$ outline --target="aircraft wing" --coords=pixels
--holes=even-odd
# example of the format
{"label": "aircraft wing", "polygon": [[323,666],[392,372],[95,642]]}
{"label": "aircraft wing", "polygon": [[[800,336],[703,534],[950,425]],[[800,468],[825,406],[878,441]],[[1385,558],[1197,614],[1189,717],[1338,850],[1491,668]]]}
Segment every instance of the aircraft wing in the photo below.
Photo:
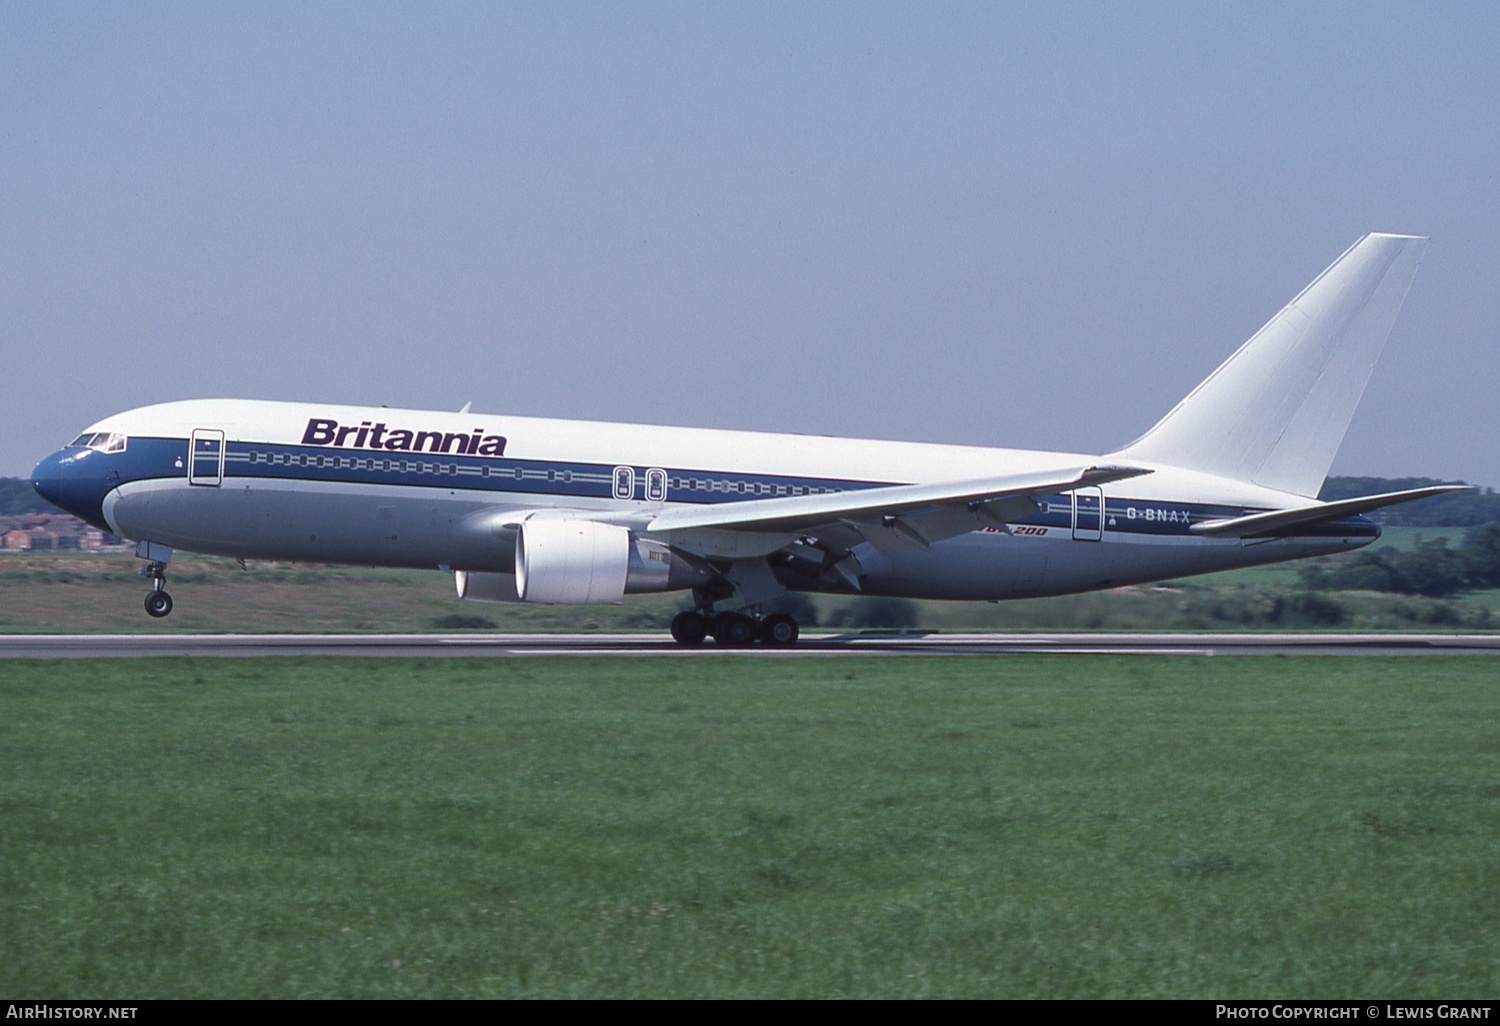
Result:
{"label": "aircraft wing", "polygon": [[854,530],[883,551],[928,544],[985,526],[998,527],[1038,509],[1033,497],[1140,476],[1153,471],[1141,467],[1110,465],[1060,468],[1056,470],[932,484],[893,485],[819,495],[786,497],[674,508],[660,513],[645,528],[650,533],[706,528],[785,533]]}
{"label": "aircraft wing", "polygon": [[1474,486],[1464,485],[1443,485],[1317,504],[1286,510],[1276,510],[1233,518],[1199,522],[1188,529],[1195,534],[1243,536],[1261,535],[1284,528],[1336,519],[1418,499],[1461,491],[1472,490]]}

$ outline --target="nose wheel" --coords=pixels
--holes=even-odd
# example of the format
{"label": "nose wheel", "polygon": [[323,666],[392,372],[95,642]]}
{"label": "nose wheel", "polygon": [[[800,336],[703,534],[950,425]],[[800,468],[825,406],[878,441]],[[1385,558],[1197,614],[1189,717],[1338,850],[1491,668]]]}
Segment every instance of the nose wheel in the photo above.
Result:
{"label": "nose wheel", "polygon": [[169,594],[163,590],[150,592],[145,598],[144,607],[148,614],[155,618],[161,618],[169,615],[173,607],[173,601]]}
{"label": "nose wheel", "polygon": [[161,562],[153,562],[139,571],[144,576],[149,576],[152,581],[152,589],[144,599],[144,607],[147,613],[154,618],[163,618],[171,613],[173,606],[173,599],[164,589],[166,570],[166,564]]}

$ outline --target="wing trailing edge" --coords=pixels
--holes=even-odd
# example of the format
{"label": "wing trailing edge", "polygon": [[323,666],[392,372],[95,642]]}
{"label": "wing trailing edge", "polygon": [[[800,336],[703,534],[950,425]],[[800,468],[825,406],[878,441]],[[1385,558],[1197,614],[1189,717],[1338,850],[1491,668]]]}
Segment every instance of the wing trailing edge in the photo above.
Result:
{"label": "wing trailing edge", "polygon": [[[884,486],[812,496],[796,496],[675,508],[659,513],[645,528],[652,533],[699,528],[715,528],[775,532],[793,532],[831,525],[876,521],[898,530],[902,518],[949,513],[964,513],[998,527],[1024,508],[1006,500],[1024,499],[1141,476],[1154,472],[1146,467],[1120,465],[1096,465],[954,482]],[[925,541],[940,540],[923,533]]]}

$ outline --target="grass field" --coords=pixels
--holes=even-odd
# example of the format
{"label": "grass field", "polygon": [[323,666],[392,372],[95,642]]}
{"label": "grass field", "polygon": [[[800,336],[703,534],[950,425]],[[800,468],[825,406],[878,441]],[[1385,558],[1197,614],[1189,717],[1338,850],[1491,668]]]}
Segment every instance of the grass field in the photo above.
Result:
{"label": "grass field", "polygon": [[1500,721],[1491,659],[1197,658],[1024,656],[993,658],[335,660],[331,659],[0,662],[0,992],[16,997],[895,996],[1495,998],[1500,992]]}
{"label": "grass field", "polygon": [[[129,553],[37,554],[0,552],[0,632],[399,632],[493,628],[506,631],[665,630],[673,613],[688,603],[681,594],[631,596],[620,606],[565,607],[484,605],[458,601],[449,573],[255,562],[242,572],[232,560],[186,555],[174,560],[168,585],[178,604],[169,619],[153,620],[140,607],[148,585],[135,572],[140,563]],[[1484,631],[1500,627],[1500,591],[1480,592],[1444,600],[1372,593],[1321,593],[1320,599],[1286,601],[1297,593],[1296,563],[1194,578],[1161,587],[1146,586],[1072,596],[1004,602],[910,602],[906,625],[939,630],[1349,630]],[[812,597],[821,625],[860,626],[859,608],[873,600],[841,595]]]}

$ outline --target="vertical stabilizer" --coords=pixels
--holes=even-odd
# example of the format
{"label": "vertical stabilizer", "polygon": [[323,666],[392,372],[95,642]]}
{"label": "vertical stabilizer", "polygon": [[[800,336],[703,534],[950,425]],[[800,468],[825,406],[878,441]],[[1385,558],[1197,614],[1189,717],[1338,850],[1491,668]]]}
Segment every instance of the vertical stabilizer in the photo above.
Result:
{"label": "vertical stabilizer", "polygon": [[1372,233],[1359,240],[1140,439],[1118,453],[1122,459],[1184,467],[1309,497],[1317,496],[1411,283],[1427,240],[1420,237]]}

